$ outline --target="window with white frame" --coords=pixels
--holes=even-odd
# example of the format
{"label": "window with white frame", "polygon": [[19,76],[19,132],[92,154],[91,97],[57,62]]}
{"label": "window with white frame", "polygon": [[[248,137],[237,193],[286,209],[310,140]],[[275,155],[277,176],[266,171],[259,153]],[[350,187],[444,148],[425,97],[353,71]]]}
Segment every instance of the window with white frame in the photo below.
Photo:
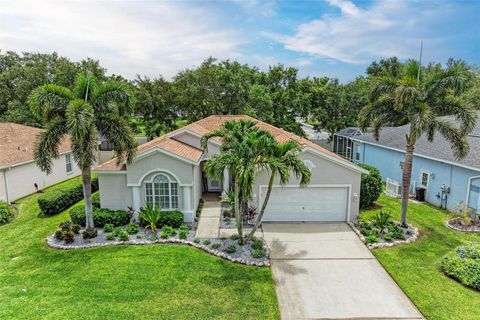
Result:
{"label": "window with white frame", "polygon": [[71,154],[67,154],[65,155],[66,167],[66,172],[69,173],[73,171],[71,158]]}
{"label": "window with white frame", "polygon": [[360,144],[355,144],[355,160],[358,161],[360,160]]}
{"label": "window with white frame", "polygon": [[421,185],[428,187],[429,185],[430,176],[430,172],[426,171],[421,171]]}
{"label": "window with white frame", "polygon": [[178,183],[174,181],[170,180],[168,176],[161,174],[155,176],[152,181],[145,184],[145,197],[146,202],[152,204],[155,208],[159,208],[165,210],[171,210],[178,209]]}

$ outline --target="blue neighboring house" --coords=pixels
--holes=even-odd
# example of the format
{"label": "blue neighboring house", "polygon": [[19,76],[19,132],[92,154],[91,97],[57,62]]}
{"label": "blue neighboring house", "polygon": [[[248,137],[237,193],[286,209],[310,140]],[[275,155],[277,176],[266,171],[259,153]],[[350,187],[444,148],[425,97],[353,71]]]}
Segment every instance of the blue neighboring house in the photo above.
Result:
{"label": "blue neighboring house", "polygon": [[[472,209],[480,212],[480,122],[469,136],[470,152],[464,159],[456,159],[448,142],[441,135],[436,134],[432,143],[427,140],[426,136],[422,136],[418,141],[415,147],[412,172],[412,184],[410,188],[411,194],[415,192],[416,187],[423,186],[426,190],[426,201],[437,206],[453,211],[457,209],[460,202],[464,202]],[[402,179],[402,168],[404,161],[405,137],[409,130],[409,125],[383,128],[378,141],[373,137],[373,133],[368,133],[352,138],[354,151],[350,160],[357,163],[365,163],[376,167],[380,170],[384,180],[395,181],[400,184]],[[443,118],[453,121],[449,116]]]}

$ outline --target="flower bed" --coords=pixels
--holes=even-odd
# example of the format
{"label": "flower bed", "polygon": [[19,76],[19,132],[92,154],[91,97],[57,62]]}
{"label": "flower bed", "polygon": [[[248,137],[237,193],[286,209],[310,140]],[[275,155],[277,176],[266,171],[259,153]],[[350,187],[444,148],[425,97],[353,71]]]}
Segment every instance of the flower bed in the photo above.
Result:
{"label": "flower bed", "polygon": [[[156,232],[146,229],[141,231],[132,226],[139,226],[134,224],[118,228],[107,225],[105,229],[97,228],[97,235],[93,238],[84,239],[82,236],[85,230],[79,227],[75,227],[69,222],[61,224],[58,231],[47,238],[47,245],[52,248],[59,249],[68,250],[118,245],[142,245],[163,244],[168,243],[189,245],[195,247],[211,254],[236,263],[254,266],[269,266],[269,251],[264,240],[258,239],[254,239],[243,245],[239,246],[235,236],[228,239],[201,239],[195,238],[195,231],[191,230],[182,234],[182,227],[178,230],[168,227],[160,229]],[[70,237],[65,240],[60,233],[64,228]]]}
{"label": "flower bed", "polygon": [[453,251],[444,256],[441,263],[441,270],[446,274],[456,279],[463,284],[478,290],[480,290],[480,244],[473,242],[471,243],[462,245],[458,247]]}
{"label": "flower bed", "polygon": [[382,211],[370,220],[358,220],[353,223],[349,222],[349,224],[362,241],[371,249],[377,248],[390,247],[404,243],[410,243],[415,241],[418,239],[419,235],[418,229],[409,224],[407,228],[401,226],[399,222],[391,221],[391,214],[387,211]]}
{"label": "flower bed", "polygon": [[457,231],[466,232],[480,232],[480,225],[476,224],[465,224],[461,222],[464,221],[458,218],[454,218],[447,221],[447,225],[448,227]]}

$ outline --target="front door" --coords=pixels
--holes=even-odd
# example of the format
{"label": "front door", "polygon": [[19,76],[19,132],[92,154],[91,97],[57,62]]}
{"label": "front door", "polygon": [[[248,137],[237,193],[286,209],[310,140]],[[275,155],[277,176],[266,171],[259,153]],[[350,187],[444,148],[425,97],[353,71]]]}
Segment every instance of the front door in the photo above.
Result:
{"label": "front door", "polygon": [[219,180],[214,180],[207,178],[207,184],[208,192],[220,192],[221,190],[221,184]]}

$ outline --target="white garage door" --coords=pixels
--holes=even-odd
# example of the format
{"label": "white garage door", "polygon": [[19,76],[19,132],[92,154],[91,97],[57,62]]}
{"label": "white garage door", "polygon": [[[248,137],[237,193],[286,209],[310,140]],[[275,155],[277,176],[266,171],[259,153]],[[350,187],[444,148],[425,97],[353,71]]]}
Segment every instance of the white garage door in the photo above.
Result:
{"label": "white garage door", "polygon": [[[310,186],[305,188],[284,186],[286,187],[274,187],[267,206],[263,221],[347,221],[348,202],[349,198],[348,195],[349,191],[348,187],[342,186],[335,187],[327,186]],[[260,199],[262,202],[266,192],[266,187],[261,186]]]}

